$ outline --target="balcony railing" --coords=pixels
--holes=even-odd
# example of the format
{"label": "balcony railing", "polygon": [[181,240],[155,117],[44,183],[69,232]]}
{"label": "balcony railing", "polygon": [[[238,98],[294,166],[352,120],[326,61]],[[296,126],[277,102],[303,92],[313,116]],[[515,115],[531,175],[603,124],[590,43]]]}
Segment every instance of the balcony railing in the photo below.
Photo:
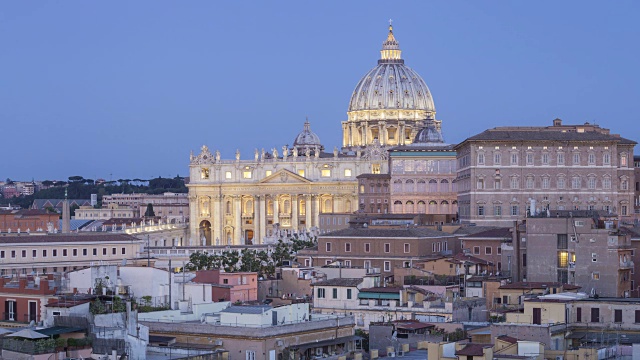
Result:
{"label": "balcony railing", "polygon": [[628,261],[621,261],[620,260],[619,269],[632,269],[634,266],[634,262],[630,260],[626,260]]}

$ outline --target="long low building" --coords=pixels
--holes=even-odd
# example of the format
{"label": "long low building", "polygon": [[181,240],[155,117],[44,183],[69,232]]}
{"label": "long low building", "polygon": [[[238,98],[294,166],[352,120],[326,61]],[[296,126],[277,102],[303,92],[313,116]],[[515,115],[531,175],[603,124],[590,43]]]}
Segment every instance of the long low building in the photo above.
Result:
{"label": "long low building", "polygon": [[96,262],[119,264],[123,259],[137,258],[146,242],[128,234],[114,234],[110,233],[100,234],[95,233],[32,235],[24,233],[22,234],[0,234],[0,276],[13,274],[48,273],[64,272],[84,267]]}

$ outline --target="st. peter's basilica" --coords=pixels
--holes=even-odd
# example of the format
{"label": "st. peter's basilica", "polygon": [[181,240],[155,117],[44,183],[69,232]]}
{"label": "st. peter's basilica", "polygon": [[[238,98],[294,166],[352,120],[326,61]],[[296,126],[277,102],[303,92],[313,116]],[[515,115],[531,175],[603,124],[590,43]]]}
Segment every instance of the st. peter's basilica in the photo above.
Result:
{"label": "st. peter's basilica", "polygon": [[321,213],[349,214],[359,209],[356,177],[361,174],[385,174],[389,173],[388,148],[411,145],[417,139],[425,139],[424,131],[439,133],[434,137],[443,143],[432,96],[425,82],[415,71],[404,64],[399,45],[393,34],[393,29],[390,25],[388,35],[383,44],[377,66],[367,72],[357,84],[350,100],[346,121],[342,121],[343,139],[342,147],[325,148],[307,120],[291,146],[275,147],[267,151],[256,149],[251,159],[242,159],[238,150],[234,159],[221,159],[219,151],[211,152],[207,146],[202,146],[200,154],[191,156],[189,193],[190,213],[190,245],[232,245],[259,244],[273,235],[274,231],[285,231],[292,234],[318,227]]}

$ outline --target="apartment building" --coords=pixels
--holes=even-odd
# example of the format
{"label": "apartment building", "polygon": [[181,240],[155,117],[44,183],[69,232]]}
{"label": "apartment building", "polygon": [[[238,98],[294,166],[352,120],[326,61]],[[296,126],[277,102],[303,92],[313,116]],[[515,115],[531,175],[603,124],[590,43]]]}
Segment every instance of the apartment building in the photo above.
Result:
{"label": "apartment building", "polygon": [[572,284],[582,287],[582,291],[601,296],[616,297],[629,297],[631,289],[635,287],[632,277],[634,266],[632,258],[631,239],[629,232],[618,229],[618,217],[603,211],[582,211],[553,210],[528,218],[526,222],[526,233],[523,237],[527,254],[529,254],[526,268],[527,280],[534,282],[556,282]]}
{"label": "apartment building", "polygon": [[385,214],[390,212],[390,174],[362,174],[355,177],[358,181],[358,197],[359,207],[358,209],[360,213],[377,214]]}
{"label": "apartment building", "polygon": [[397,267],[411,267],[413,262],[427,258],[444,254],[450,254],[459,250],[459,243],[455,235],[422,227],[385,228],[365,227],[361,228],[351,228],[320,235],[318,239],[318,249],[301,251],[298,254],[298,262],[318,266],[334,263],[337,259],[341,261],[342,266],[347,267],[379,268],[388,281],[393,279],[393,269]]}
{"label": "apartment building", "polygon": [[114,263],[120,263],[124,259],[129,259],[137,257],[146,241],[140,240],[133,236],[125,234],[97,233],[30,235],[24,234],[0,234],[0,261],[3,265],[0,269],[0,276],[11,275],[43,274],[64,272],[88,266],[95,262]]}
{"label": "apartment building", "polygon": [[95,208],[91,206],[82,206],[75,211],[75,219],[80,220],[104,220],[121,218],[130,219],[139,217],[137,209],[133,209],[128,207],[115,204],[110,204],[102,208]]}
{"label": "apartment building", "polygon": [[0,321],[11,322],[28,323],[31,321],[39,322],[45,318],[46,310],[45,305],[57,299],[56,295],[57,289],[52,274],[45,276],[26,276],[0,277],[0,304],[4,304],[2,317]]}
{"label": "apartment building", "polygon": [[555,119],[550,127],[502,127],[490,129],[469,138],[455,146],[458,164],[457,179],[460,221],[481,225],[512,226],[515,220],[521,220],[529,213],[533,214],[547,210],[603,210],[617,214],[623,219],[629,219],[633,211],[634,182],[633,151],[636,142],[621,137],[597,125],[586,123],[582,125],[563,125],[561,119]]}

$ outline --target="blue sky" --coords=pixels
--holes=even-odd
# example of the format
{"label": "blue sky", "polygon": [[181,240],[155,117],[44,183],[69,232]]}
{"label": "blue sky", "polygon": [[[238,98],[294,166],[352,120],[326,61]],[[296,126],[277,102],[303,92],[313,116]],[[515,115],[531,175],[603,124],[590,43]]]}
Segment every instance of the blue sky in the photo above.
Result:
{"label": "blue sky", "polygon": [[0,179],[63,179],[72,175],[108,179],[187,175],[189,150],[197,151],[203,143],[230,159],[239,147],[243,158],[252,158],[253,149],[290,145],[308,115],[312,128],[330,150],[341,142],[341,121],[345,119],[349,98],[359,78],[375,65],[391,17],[407,65],[416,70],[430,87],[446,140],[453,143],[492,127],[510,125],[549,125],[556,116],[568,123],[595,122],[633,140],[639,140],[637,101],[640,97],[640,20],[640,2],[532,1],[324,1],[320,2],[170,1],[72,2],[4,2],[0,8],[0,128],[5,155],[0,166]]}

